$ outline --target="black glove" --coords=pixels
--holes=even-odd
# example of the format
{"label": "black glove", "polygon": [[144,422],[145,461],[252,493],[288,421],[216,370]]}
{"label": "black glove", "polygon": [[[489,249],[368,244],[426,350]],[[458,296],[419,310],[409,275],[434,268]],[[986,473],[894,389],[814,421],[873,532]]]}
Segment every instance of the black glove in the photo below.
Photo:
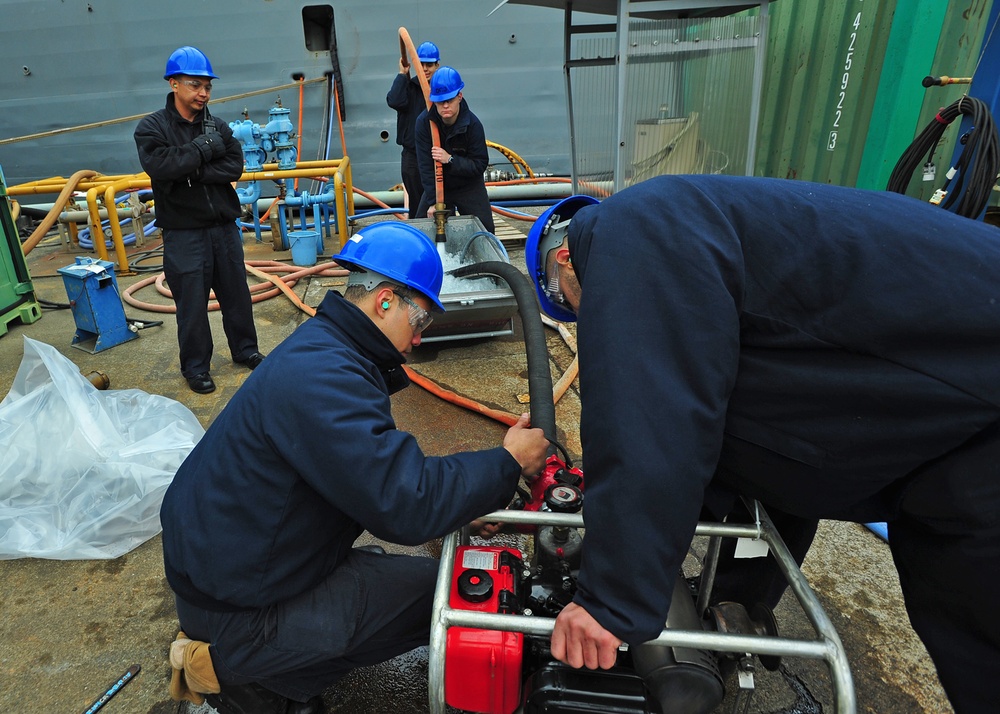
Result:
{"label": "black glove", "polygon": [[219,134],[206,134],[197,137],[191,142],[201,153],[203,163],[224,156],[226,152],[225,144],[222,138]]}

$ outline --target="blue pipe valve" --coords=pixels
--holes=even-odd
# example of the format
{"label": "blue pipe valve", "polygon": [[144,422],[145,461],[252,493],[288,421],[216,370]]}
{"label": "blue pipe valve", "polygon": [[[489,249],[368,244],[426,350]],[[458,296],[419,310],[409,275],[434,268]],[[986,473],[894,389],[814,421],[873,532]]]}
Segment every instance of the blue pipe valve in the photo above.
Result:
{"label": "blue pipe valve", "polygon": [[266,159],[267,152],[261,146],[263,138],[260,127],[249,120],[230,122],[230,126],[233,131],[234,136],[240,143],[243,151],[246,171],[257,171],[261,170]]}
{"label": "blue pipe valve", "polygon": [[289,118],[290,110],[280,106],[274,106],[269,111],[269,122],[263,129],[263,138],[262,145],[267,152],[274,151],[277,157],[278,168],[282,170],[295,168],[297,156],[295,145],[292,141],[293,125]]}

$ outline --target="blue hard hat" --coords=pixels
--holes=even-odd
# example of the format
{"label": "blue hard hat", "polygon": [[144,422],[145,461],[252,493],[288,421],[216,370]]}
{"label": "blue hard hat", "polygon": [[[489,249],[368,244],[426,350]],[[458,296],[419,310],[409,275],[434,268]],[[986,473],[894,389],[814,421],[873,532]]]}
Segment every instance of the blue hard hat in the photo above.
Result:
{"label": "blue hard hat", "polygon": [[451,99],[456,96],[465,86],[457,70],[449,66],[441,66],[434,74],[431,79],[430,86],[430,99],[433,102],[444,101]]}
{"label": "blue hard hat", "polygon": [[193,46],[184,46],[175,50],[169,57],[166,64],[164,79],[168,79],[176,75],[182,75],[206,77],[213,79],[217,78],[207,57],[203,52]]}
{"label": "blue hard hat", "polygon": [[429,299],[440,313],[446,311],[439,298],[443,280],[443,266],[435,245],[426,235],[416,228],[401,222],[385,221],[365,227],[352,236],[333,259],[339,264],[353,271],[369,271],[420,292]]}
{"label": "blue hard hat", "polygon": [[566,234],[566,222],[582,207],[598,203],[597,199],[584,195],[574,195],[560,201],[541,214],[531,227],[526,240],[525,249],[525,260],[528,273],[535,286],[541,307],[545,313],[554,319],[569,322],[576,321],[576,315],[565,307],[553,301],[544,290],[548,284],[545,261],[550,251],[562,245]]}
{"label": "blue hard hat", "polygon": [[421,44],[417,49],[417,54],[419,62],[434,63],[439,62],[440,58],[439,48],[433,43],[428,41]]}

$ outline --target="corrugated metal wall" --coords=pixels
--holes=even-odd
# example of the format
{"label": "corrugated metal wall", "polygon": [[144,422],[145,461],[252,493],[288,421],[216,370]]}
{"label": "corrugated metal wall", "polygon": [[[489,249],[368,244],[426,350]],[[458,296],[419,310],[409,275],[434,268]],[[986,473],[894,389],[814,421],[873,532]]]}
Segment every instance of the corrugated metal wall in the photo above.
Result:
{"label": "corrugated metal wall", "polygon": [[[662,174],[693,173],[745,174],[751,164],[748,157],[754,127],[751,111],[759,32],[758,16],[734,15],[729,17],[657,20],[637,18],[629,23],[623,74],[623,107],[615,109],[620,68],[610,60],[617,52],[617,39],[612,31],[575,35],[570,54],[581,65],[574,67],[572,77],[572,102],[576,172],[584,190],[608,191],[622,156],[620,183],[625,186]],[[620,126],[624,129],[619,142],[616,136]]]}
{"label": "corrugated metal wall", "polygon": [[[923,88],[919,81],[926,75],[970,76],[975,66],[993,0],[850,0],[834,2],[779,0],[770,5],[768,59],[755,174],[882,189],[899,155],[940,108],[956,100],[963,92],[962,86]],[[948,141],[953,148],[957,130],[947,132],[941,153],[950,160]]]}

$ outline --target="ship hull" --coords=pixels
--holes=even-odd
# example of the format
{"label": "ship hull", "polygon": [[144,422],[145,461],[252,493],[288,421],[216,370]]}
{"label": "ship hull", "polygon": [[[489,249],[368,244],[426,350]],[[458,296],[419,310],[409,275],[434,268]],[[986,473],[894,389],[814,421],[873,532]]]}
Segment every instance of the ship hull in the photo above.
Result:
{"label": "ship hull", "polygon": [[[400,147],[395,143],[395,114],[384,98],[398,69],[400,27],[405,28],[415,44],[431,39],[442,49],[442,63],[458,68],[466,84],[464,96],[485,125],[488,139],[512,150],[538,172],[566,175],[570,172],[568,125],[562,71],[562,13],[551,9],[508,5],[491,14],[494,0],[412,0],[346,1],[333,4],[255,0],[210,3],[187,0],[158,4],[97,0],[66,4],[58,0],[0,0],[5,27],[0,78],[0,163],[9,186],[89,169],[108,175],[140,171],[132,138],[136,117],[161,108],[168,88],[162,77],[167,56],[178,46],[192,44],[207,53],[217,75],[211,111],[223,120],[267,124],[268,110],[280,101],[301,133],[301,159],[350,157],[356,186],[371,191],[388,189],[399,182]],[[498,169],[510,169],[502,155],[493,153]],[[332,92],[336,85],[342,116],[338,119]],[[63,130],[92,125],[84,130]]]}

